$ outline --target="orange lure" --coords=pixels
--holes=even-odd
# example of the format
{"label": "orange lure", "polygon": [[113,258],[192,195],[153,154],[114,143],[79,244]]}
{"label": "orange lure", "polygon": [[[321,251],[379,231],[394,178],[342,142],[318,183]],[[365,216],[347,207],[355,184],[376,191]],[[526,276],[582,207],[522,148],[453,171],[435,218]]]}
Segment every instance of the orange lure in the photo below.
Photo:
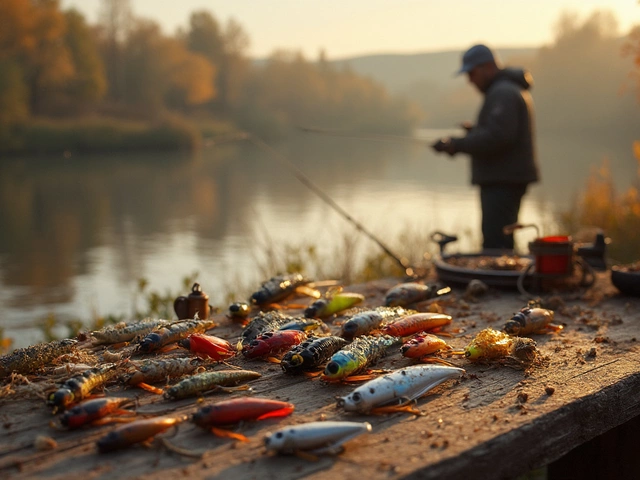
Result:
{"label": "orange lure", "polygon": [[408,358],[421,358],[427,355],[429,355],[442,350],[450,350],[451,348],[443,339],[431,334],[424,334],[411,339],[402,345],[401,349],[402,355]]}
{"label": "orange lure", "polygon": [[98,450],[103,453],[125,448],[138,443],[145,443],[151,441],[155,435],[162,433],[184,421],[187,417],[162,417],[136,421],[120,427],[112,431],[97,441]]}
{"label": "orange lure", "polygon": [[417,333],[427,331],[431,331],[447,325],[451,323],[452,317],[448,315],[437,313],[417,313],[402,318],[383,327],[381,331],[385,334],[398,337],[405,337]]}

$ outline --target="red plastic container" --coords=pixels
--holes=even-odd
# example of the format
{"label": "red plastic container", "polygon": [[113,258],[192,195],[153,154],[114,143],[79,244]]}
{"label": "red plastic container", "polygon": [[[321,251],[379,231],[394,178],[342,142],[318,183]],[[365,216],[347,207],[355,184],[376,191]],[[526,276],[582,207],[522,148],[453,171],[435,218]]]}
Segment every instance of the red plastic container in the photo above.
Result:
{"label": "red plastic container", "polygon": [[549,236],[539,238],[529,243],[529,249],[531,254],[535,256],[535,265],[536,273],[552,275],[568,275],[572,273],[573,265],[572,261],[573,249],[573,244],[570,236]]}

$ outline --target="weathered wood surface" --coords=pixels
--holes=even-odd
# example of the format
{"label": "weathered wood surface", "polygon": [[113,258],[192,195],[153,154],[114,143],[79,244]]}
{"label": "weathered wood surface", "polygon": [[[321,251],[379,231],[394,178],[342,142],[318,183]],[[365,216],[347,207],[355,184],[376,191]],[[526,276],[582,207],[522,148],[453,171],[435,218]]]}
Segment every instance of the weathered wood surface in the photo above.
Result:
{"label": "weathered wood surface", "polygon": [[[256,396],[292,401],[297,409],[291,417],[243,425],[239,430],[250,438],[249,444],[219,438],[187,422],[170,439],[173,444],[204,455],[201,459],[187,458],[160,448],[136,446],[113,454],[98,454],[94,442],[116,426],[92,427],[71,432],[50,428],[51,414],[40,399],[7,397],[0,402],[0,477],[106,478],[174,476],[181,477],[285,479],[305,477],[318,478],[511,478],[553,461],[580,444],[640,414],[640,360],[637,341],[640,337],[640,299],[618,295],[605,274],[599,276],[595,289],[598,302],[564,294],[564,304],[555,309],[557,322],[566,326],[560,334],[533,335],[542,353],[550,358],[549,366],[525,371],[502,365],[475,365],[460,357],[452,362],[468,371],[463,380],[446,382],[422,398],[417,405],[426,415],[395,414],[384,416],[349,415],[336,409],[334,397],[348,393],[355,386],[327,384],[313,378],[285,376],[278,365],[235,358],[229,363],[261,372],[264,377],[250,383]],[[263,444],[264,433],[286,425],[322,419],[368,421],[373,425],[373,434],[361,436],[347,443],[345,451],[337,457],[322,457],[317,461],[267,454]],[[463,348],[478,331],[488,326],[498,328],[527,302],[515,292],[491,291],[477,302],[461,302],[462,291],[456,290],[454,300],[444,308],[454,319],[453,327],[465,329],[464,334],[448,340],[453,347]],[[146,392],[114,386],[107,395],[140,395],[139,413],[165,412],[175,407],[175,413],[191,413],[199,406],[195,399],[172,402]],[[380,306],[386,290],[398,282],[391,279],[346,289],[367,294],[366,306]],[[235,341],[242,328],[219,315],[220,326],[209,332]],[[38,452],[32,444],[37,435],[48,435],[58,442],[57,449]],[[382,368],[398,368],[412,363],[395,351],[377,365]],[[203,401],[213,402],[230,397],[226,394],[210,394]]]}

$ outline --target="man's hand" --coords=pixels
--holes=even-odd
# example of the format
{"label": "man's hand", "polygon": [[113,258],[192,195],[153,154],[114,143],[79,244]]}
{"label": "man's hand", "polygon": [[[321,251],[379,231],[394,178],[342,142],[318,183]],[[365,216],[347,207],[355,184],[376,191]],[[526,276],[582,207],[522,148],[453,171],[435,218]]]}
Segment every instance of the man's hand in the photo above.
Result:
{"label": "man's hand", "polygon": [[432,145],[432,148],[437,152],[443,152],[448,153],[451,157],[457,152],[450,138],[442,138]]}
{"label": "man's hand", "polygon": [[465,121],[460,124],[461,125],[459,126],[467,132],[468,132],[473,129],[473,125],[472,123],[468,121]]}

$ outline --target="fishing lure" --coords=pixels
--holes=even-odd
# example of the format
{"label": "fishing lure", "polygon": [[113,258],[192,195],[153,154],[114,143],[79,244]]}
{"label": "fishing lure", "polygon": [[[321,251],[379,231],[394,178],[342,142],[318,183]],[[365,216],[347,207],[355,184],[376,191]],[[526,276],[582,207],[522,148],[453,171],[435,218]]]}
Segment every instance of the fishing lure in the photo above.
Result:
{"label": "fishing lure", "polygon": [[330,381],[337,381],[363,371],[368,367],[384,356],[390,347],[397,345],[401,342],[400,338],[387,335],[380,336],[364,336],[356,338],[353,342],[333,355],[325,367],[323,378]]}
{"label": "fishing lure", "polygon": [[269,312],[261,312],[248,323],[241,333],[241,342],[243,346],[248,344],[252,341],[259,335],[266,332],[278,330],[282,326],[297,319],[295,317],[275,311],[271,311]]}
{"label": "fishing lure", "polygon": [[274,303],[284,299],[293,293],[297,288],[308,284],[310,281],[299,273],[282,275],[273,277],[267,281],[262,283],[261,287],[250,296],[251,303],[262,306]]}
{"label": "fishing lure", "polygon": [[112,344],[121,343],[130,341],[137,337],[146,335],[156,329],[169,324],[168,320],[147,318],[138,322],[123,326],[110,327],[91,332],[93,345]]}
{"label": "fishing lure", "polygon": [[381,331],[385,334],[401,337],[409,336],[416,333],[434,330],[451,323],[452,317],[446,314],[434,313],[418,313],[403,317],[393,322],[382,327]]}
{"label": "fishing lure", "polygon": [[222,430],[215,427],[230,425],[245,421],[258,421],[270,418],[276,418],[288,416],[294,411],[295,407],[292,403],[262,398],[243,397],[224,401],[202,407],[197,412],[193,414],[192,419],[195,424],[201,427],[211,429],[212,433],[224,437],[234,438],[243,441],[249,440],[243,435]]}
{"label": "fishing lure", "polygon": [[169,378],[174,378],[189,374],[204,368],[200,360],[192,358],[166,358],[162,359],[149,359],[142,361],[129,361],[130,369],[124,377],[125,383],[133,386],[137,386],[153,393],[162,394],[164,390],[148,385],[152,383],[164,382]]}
{"label": "fishing lure", "polygon": [[224,339],[214,336],[196,333],[191,335],[185,339],[180,340],[178,344],[184,348],[188,349],[192,353],[205,358],[209,358],[215,361],[223,361],[236,355],[238,351],[234,345]]}
{"label": "fishing lure", "polygon": [[103,386],[117,375],[117,364],[107,364],[102,366],[92,368],[78,375],[72,377],[64,382],[59,389],[49,395],[46,403],[53,408],[54,414],[58,411],[62,411],[69,405],[80,401],[89,396],[93,389]]}
{"label": "fishing lure", "polygon": [[130,423],[112,431],[98,440],[96,444],[99,452],[104,453],[120,449],[126,448],[137,443],[145,443],[150,441],[155,436],[166,431],[170,428],[174,427],[186,420],[187,416],[180,416],[176,417],[163,417],[140,420]]}
{"label": "fishing lure", "polygon": [[408,403],[420,397],[433,388],[450,379],[459,377],[466,371],[457,367],[437,365],[417,365],[400,369],[369,381],[355,389],[351,394],[338,399],[337,405],[346,411],[365,414],[372,413],[391,413],[397,411],[407,411],[411,413],[420,414],[418,410],[408,407]]}
{"label": "fishing lure", "polygon": [[385,300],[385,305],[389,307],[398,306],[406,306],[447,294],[451,292],[451,288],[446,286],[439,286],[436,284],[429,284],[427,285],[415,282],[409,282],[400,284],[392,288],[386,293]]}
{"label": "fishing lure", "polygon": [[193,333],[202,333],[216,326],[216,323],[210,319],[200,320],[196,318],[191,320],[182,320],[169,324],[151,332],[143,338],[137,347],[137,353],[149,353],[157,351],[165,346],[185,338]]}
{"label": "fishing lure", "polygon": [[229,307],[229,312],[228,316],[234,319],[245,320],[247,319],[251,311],[250,305],[244,302],[234,302]]}
{"label": "fishing lure", "polygon": [[313,302],[310,306],[305,309],[304,314],[306,318],[325,318],[348,309],[364,301],[364,296],[356,293],[342,292],[333,295],[329,298],[322,298]]}
{"label": "fishing lure", "polygon": [[452,348],[441,338],[431,334],[423,334],[410,339],[402,345],[401,350],[403,356],[407,358],[415,358],[420,359],[426,356],[442,350],[451,350]]}
{"label": "fishing lure", "polygon": [[546,331],[560,331],[564,327],[560,325],[555,325],[551,323],[554,318],[554,311],[542,308],[535,308],[525,307],[515,314],[505,325],[503,329],[506,333],[513,335],[525,335],[545,332]]}
{"label": "fishing lure", "polygon": [[359,312],[344,321],[341,326],[341,331],[340,335],[347,340],[352,340],[358,336],[365,335],[381,327],[384,322],[389,322],[417,312],[411,310],[407,310],[401,307],[379,307],[372,310],[367,310]]}
{"label": "fishing lure", "polygon": [[329,328],[323,321],[315,319],[311,319],[299,317],[279,327],[278,330],[297,330],[305,332],[310,332],[316,330],[320,330],[324,333],[328,333],[330,330]]}
{"label": "fishing lure", "polygon": [[345,339],[335,336],[327,336],[325,337],[311,337],[302,343],[291,348],[282,358],[281,365],[285,373],[292,374],[311,371],[321,368],[331,356],[349,343]]}
{"label": "fishing lure", "polygon": [[342,444],[362,434],[371,432],[372,426],[367,422],[325,421],[323,422],[313,422],[285,427],[272,433],[267,433],[264,440],[265,446],[269,450],[285,454],[294,454],[300,452],[308,452],[312,454],[339,454],[343,449]]}
{"label": "fishing lure", "polygon": [[490,328],[486,328],[478,333],[469,345],[465,349],[465,357],[472,361],[486,361],[507,358],[511,358],[523,364],[529,364],[535,361],[539,354],[534,340],[524,337],[513,337],[503,332]]}
{"label": "fishing lure", "polygon": [[38,344],[23,348],[17,349],[10,353],[0,357],[0,380],[5,378],[15,372],[24,375],[30,374],[48,364],[60,356],[74,351],[78,341],[71,339],[64,339],[64,340]]}
{"label": "fishing lure", "polygon": [[267,332],[260,335],[243,348],[242,353],[247,358],[256,358],[276,355],[289,350],[295,345],[302,343],[307,339],[307,335],[304,331],[294,330],[278,330],[280,331]]}
{"label": "fishing lure", "polygon": [[165,398],[176,400],[199,395],[212,390],[223,389],[222,387],[233,386],[241,382],[253,380],[261,377],[261,373],[245,370],[221,370],[217,371],[208,371],[193,375],[179,382],[166,390],[164,394]]}
{"label": "fishing lure", "polygon": [[288,416],[294,411],[295,406],[289,402],[253,397],[242,397],[223,401],[202,407],[193,415],[192,419],[195,424],[201,427],[220,426],[229,425],[248,420],[260,420]]}
{"label": "fishing lure", "polygon": [[[60,424],[69,429],[76,429],[88,424],[98,424],[103,422],[108,415],[113,414],[127,415],[136,414],[128,410],[122,410],[122,406],[133,403],[134,399],[129,398],[105,397],[85,401],[75,406],[63,414],[60,418]],[[109,421],[115,421],[113,418]]]}

